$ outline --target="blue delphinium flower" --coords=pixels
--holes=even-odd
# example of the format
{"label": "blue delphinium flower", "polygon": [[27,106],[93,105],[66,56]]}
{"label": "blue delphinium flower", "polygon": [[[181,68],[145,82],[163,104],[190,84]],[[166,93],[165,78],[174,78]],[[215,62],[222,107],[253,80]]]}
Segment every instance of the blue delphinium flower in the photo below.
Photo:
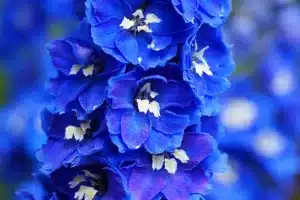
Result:
{"label": "blue delphinium flower", "polygon": [[162,66],[169,60],[176,56],[177,48],[177,44],[184,42],[191,32],[199,25],[185,22],[180,15],[176,13],[171,3],[167,1],[147,0],[113,1],[103,0],[99,1],[95,0],[88,0],[86,3],[87,11],[86,11],[88,20],[92,27],[91,31],[94,42],[101,47],[107,53],[113,56],[120,61],[125,63],[140,64],[145,69],[156,67],[157,65]]}
{"label": "blue delphinium flower", "polygon": [[[98,48],[93,44],[90,35],[90,26],[84,21],[83,21],[78,31],[68,38],[64,40],[58,40],[54,41],[49,45],[49,49],[52,60],[54,66],[59,72],[58,76],[50,81],[49,90],[52,94],[54,98],[53,103],[54,111],[59,112],[64,112],[68,109],[75,109],[79,112],[84,112],[88,114],[90,113],[102,105],[105,99],[107,88],[107,81],[110,76],[120,73],[124,70],[124,65],[123,65],[111,57],[106,55]],[[71,105],[76,104],[77,106]]]}
{"label": "blue delphinium flower", "polygon": [[218,26],[225,22],[231,11],[231,1],[227,0],[206,1],[200,0],[172,0],[172,4],[173,4],[177,12],[182,15],[185,21],[193,23],[198,20],[202,23],[206,23],[214,27]]}
{"label": "blue delphinium flower", "polygon": [[189,196],[193,194],[202,195],[206,194],[210,188],[209,179],[210,168],[206,168],[204,162],[210,156],[217,150],[216,142],[209,134],[203,133],[186,133],[181,144],[178,148],[163,152],[159,154],[150,154],[142,149],[136,151],[123,154],[116,154],[109,157],[110,161],[121,168],[121,171],[125,176],[128,182],[128,189],[132,199],[189,199]]}
{"label": "blue delphinium flower", "polygon": [[[63,114],[53,114],[47,110],[42,111],[42,126],[44,131],[48,137],[48,142],[42,146],[41,150],[38,153],[38,159],[43,162],[43,171],[58,169],[62,165],[66,165],[70,163],[78,162],[78,159],[82,156],[86,156],[101,151],[105,147],[106,137],[104,118],[105,110],[104,108],[99,108],[85,119],[83,120],[78,119],[75,112],[70,112]],[[58,155],[57,152],[61,152]]]}
{"label": "blue delphinium flower", "polygon": [[146,71],[138,68],[128,73],[110,79],[109,84],[108,98],[111,99],[111,107],[106,116],[107,125],[113,141],[119,148],[121,152],[131,149],[137,149],[143,146],[151,153],[160,153],[168,149],[172,149],[176,147],[180,146],[185,128],[193,124],[195,116],[200,115],[197,104],[198,101],[189,87],[182,79],[179,68],[175,65],[161,67]]}
{"label": "blue delphinium flower", "polygon": [[17,191],[17,199],[43,200],[44,199],[58,200],[67,199],[84,199],[88,200],[97,199],[128,199],[127,187],[125,178],[118,169],[103,159],[94,157],[87,157],[71,167],[62,167],[45,175],[39,175],[36,181],[31,183],[26,184]]}
{"label": "blue delphinium flower", "polygon": [[183,76],[184,80],[188,82],[195,93],[200,99],[203,95],[203,94],[212,97],[218,95],[222,92],[229,88],[230,84],[227,78],[234,70],[234,65],[230,48],[225,44],[223,37],[222,32],[220,28],[213,28],[207,25],[202,25],[197,34],[195,38],[193,37],[188,39],[183,47],[182,54],[182,64]]}

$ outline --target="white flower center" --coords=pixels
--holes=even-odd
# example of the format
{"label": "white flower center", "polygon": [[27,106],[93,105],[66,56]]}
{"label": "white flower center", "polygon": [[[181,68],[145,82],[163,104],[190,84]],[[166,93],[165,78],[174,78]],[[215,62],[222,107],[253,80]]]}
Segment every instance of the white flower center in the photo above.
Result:
{"label": "white flower center", "polygon": [[210,68],[210,67],[207,62],[204,56],[205,51],[210,47],[208,46],[205,47],[200,50],[201,51],[196,52],[193,54],[192,69],[194,69],[199,76],[202,76],[204,72],[206,75],[211,76],[213,75],[213,73]]}
{"label": "white flower center", "polygon": [[124,16],[123,20],[120,25],[123,29],[135,31],[133,32],[139,32],[144,31],[148,33],[151,33],[152,31],[149,26],[149,24],[154,23],[159,23],[162,21],[156,15],[152,13],[148,13],[145,18],[143,11],[144,10],[139,9],[132,14],[133,18],[131,20],[125,17]]}
{"label": "white flower center", "polygon": [[182,163],[187,163],[189,160],[189,158],[184,150],[180,149],[176,149],[172,154],[175,158],[171,158],[167,157],[163,154],[159,155],[152,155],[152,169],[155,170],[161,170],[164,164],[165,168],[169,173],[174,174],[176,173],[177,169],[177,160],[178,160]]}
{"label": "white flower center", "polygon": [[76,75],[81,69],[84,75],[85,76],[89,76],[93,75],[94,71],[95,70],[94,65],[92,65],[85,67],[84,67],[80,65],[77,64],[73,65],[70,71],[69,75]]}
{"label": "white flower center", "polygon": [[151,90],[151,83],[147,83],[140,89],[138,97],[136,99],[137,105],[139,112],[142,112],[146,114],[149,112],[153,114],[156,117],[160,117],[160,106],[158,102],[154,100],[148,100],[149,96],[150,97],[153,99],[159,94]]}
{"label": "white flower center", "polygon": [[80,127],[73,126],[71,125],[66,127],[65,132],[65,139],[72,139],[73,137],[78,141],[82,141],[87,131],[87,129],[91,128],[90,125],[90,121],[82,123],[81,123]]}
{"label": "white flower center", "polygon": [[289,94],[294,90],[295,86],[295,82],[293,74],[290,71],[286,70],[282,70],[278,71],[273,79],[272,78],[271,85],[271,89],[275,94],[279,96],[283,96]]}
{"label": "white flower center", "polygon": [[229,102],[224,108],[223,112],[222,112],[220,117],[222,122],[227,128],[232,129],[235,131],[243,131],[250,127],[253,123],[257,117],[258,113],[258,109],[254,103],[246,99],[240,98],[242,99],[234,99]]}
{"label": "white flower center", "polygon": [[263,156],[271,158],[278,156],[285,148],[285,144],[286,146],[284,139],[276,131],[269,129],[263,129],[265,130],[261,130],[255,139],[254,147],[258,153],[262,155]]}
{"label": "white flower center", "polygon": [[74,198],[77,200],[93,200],[96,195],[98,191],[93,188],[94,187],[87,186],[81,185],[83,186],[80,186],[79,190],[75,193]]}
{"label": "white flower center", "polygon": [[97,175],[90,172],[86,170],[83,170],[84,174],[85,175],[78,175],[73,178],[74,179],[67,184],[70,186],[68,187],[73,189],[80,185],[82,183],[90,183],[91,186],[81,185],[78,190],[74,195],[74,199],[79,200],[93,200],[96,195],[99,192],[93,187],[97,187],[97,181],[95,181],[101,177]]}

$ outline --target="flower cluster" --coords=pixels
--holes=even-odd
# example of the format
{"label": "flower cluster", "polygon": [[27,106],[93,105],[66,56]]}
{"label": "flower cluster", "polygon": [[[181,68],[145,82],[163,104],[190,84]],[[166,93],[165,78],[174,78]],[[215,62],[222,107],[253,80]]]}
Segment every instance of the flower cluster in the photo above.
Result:
{"label": "flower cluster", "polygon": [[[56,78],[49,80],[48,89],[52,97],[51,102],[42,113],[42,127],[49,139],[38,153],[38,158],[43,164],[42,171],[50,185],[45,193],[46,199],[75,199],[79,200],[110,199],[158,200],[163,199],[200,199],[210,190],[210,178],[216,172],[224,169],[226,157],[218,150],[217,139],[221,130],[218,118],[219,109],[218,96],[231,86],[227,78],[234,68],[230,47],[225,43],[222,34],[222,25],[229,15],[231,8],[230,1],[222,0],[207,2],[199,0],[190,1],[176,0],[89,0],[85,2],[86,11],[78,29],[67,38],[51,42],[48,47],[54,68],[58,71]],[[20,191],[19,195],[31,195],[34,200],[34,194]]]}

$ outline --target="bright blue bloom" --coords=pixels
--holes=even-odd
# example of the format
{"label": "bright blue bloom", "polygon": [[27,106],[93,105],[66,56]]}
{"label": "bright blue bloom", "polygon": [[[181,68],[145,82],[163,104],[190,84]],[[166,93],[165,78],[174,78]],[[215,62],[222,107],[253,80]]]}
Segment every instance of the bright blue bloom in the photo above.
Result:
{"label": "bright blue bloom", "polygon": [[51,171],[48,175],[39,175],[35,182],[24,184],[17,192],[17,199],[24,200],[42,200],[46,199],[52,200],[75,199],[121,199],[128,199],[126,181],[120,171],[105,160],[100,158],[91,157],[87,157],[82,159],[76,164],[71,167],[61,167],[55,171]]}
{"label": "bright blue bloom", "polygon": [[210,176],[210,171],[202,164],[211,154],[217,150],[215,141],[209,134],[201,133],[185,133],[181,146],[173,150],[151,155],[142,149],[123,154],[119,154],[110,157],[111,162],[120,167],[128,182],[129,191],[132,199],[178,199],[182,200],[189,199],[190,194],[197,194],[202,195],[207,193],[210,188],[209,182]]}
{"label": "bright blue bloom", "polygon": [[120,73],[124,70],[124,66],[113,58],[106,55],[98,48],[93,45],[90,35],[90,26],[83,21],[79,30],[72,36],[64,40],[58,40],[54,41],[49,45],[49,49],[52,60],[54,66],[59,72],[58,76],[50,81],[49,89],[54,98],[53,103],[54,111],[61,113],[66,111],[68,109],[74,109],[73,104],[80,104],[74,108],[78,111],[83,110],[87,115],[102,105],[106,98],[107,84],[107,80],[113,75]]}
{"label": "bright blue bloom", "polygon": [[79,120],[76,115],[76,112],[68,112],[64,114],[51,114],[48,110],[44,110],[42,114],[42,126],[44,131],[48,137],[48,142],[44,144],[38,154],[39,160],[43,162],[43,171],[55,170],[61,166],[71,163],[76,163],[80,157],[90,155],[103,150],[107,142],[107,137],[106,127],[104,119],[105,109],[103,108],[99,108],[91,114],[87,116],[87,118],[83,120]]}
{"label": "bright blue bloom", "polygon": [[213,28],[207,25],[202,25],[197,34],[195,38],[191,37],[188,39],[183,47],[182,54],[182,58],[183,78],[190,86],[199,99],[200,99],[205,95],[212,97],[216,96],[223,92],[231,86],[227,78],[233,71],[235,66],[232,57],[231,50],[225,43],[223,38],[221,28]]}
{"label": "bright blue bloom", "polygon": [[195,0],[172,0],[172,2],[174,6],[178,13],[182,15],[186,22],[191,22],[193,23],[198,20],[202,23],[206,23],[214,27],[218,26],[224,23],[227,19],[231,11],[231,0],[217,0],[213,1]]}
{"label": "bright blue bloom", "polygon": [[86,13],[88,20],[92,27],[91,31],[94,43],[102,47],[105,52],[113,56],[120,61],[126,63],[131,63],[135,65],[140,64],[145,69],[152,68],[158,66],[164,66],[166,62],[176,56],[177,48],[177,44],[184,43],[186,39],[195,29],[199,25],[190,23],[185,23],[181,16],[177,14],[171,2],[165,0],[161,1],[157,0],[124,0],[120,1],[116,0],[111,1],[107,0],[87,0],[86,5],[87,9]]}
{"label": "bright blue bloom", "polygon": [[180,69],[175,65],[168,65],[170,66],[160,67],[146,71],[138,68],[128,73],[110,79],[108,97],[111,101],[111,108],[106,115],[106,121],[112,140],[119,148],[120,152],[124,152],[129,149],[137,149],[143,146],[151,153],[160,153],[168,149],[172,149],[180,146],[183,134],[185,128],[195,123],[195,117],[199,122],[199,114],[200,110],[196,104],[198,101],[189,87],[182,79]]}

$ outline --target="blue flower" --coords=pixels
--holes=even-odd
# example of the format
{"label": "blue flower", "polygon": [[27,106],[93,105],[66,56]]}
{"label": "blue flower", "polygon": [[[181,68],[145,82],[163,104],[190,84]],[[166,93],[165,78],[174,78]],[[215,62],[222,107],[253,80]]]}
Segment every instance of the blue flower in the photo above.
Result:
{"label": "blue flower", "polygon": [[44,131],[48,137],[47,143],[43,145],[37,156],[39,160],[43,162],[43,167],[42,171],[52,171],[64,165],[67,165],[71,163],[76,163],[82,157],[90,155],[103,150],[108,143],[105,121],[104,122],[105,108],[99,108],[84,120],[79,120],[77,117],[75,112],[70,112],[62,114],[51,114],[48,110],[44,110],[42,114],[42,126]]}
{"label": "blue flower", "polygon": [[232,57],[231,50],[224,42],[221,30],[220,28],[213,28],[207,25],[202,25],[197,34],[196,37],[190,37],[186,42],[182,50],[182,60],[183,78],[190,86],[200,100],[204,95],[211,97],[216,96],[223,92],[231,86],[227,78],[233,71],[235,66]]}
{"label": "blue flower", "polygon": [[214,1],[196,0],[172,0],[172,2],[177,12],[182,15],[186,22],[190,22],[193,23],[198,20],[202,23],[206,23],[214,27],[218,26],[224,23],[228,17],[231,11],[231,0],[218,0]]}
{"label": "blue flower", "polygon": [[49,46],[50,55],[51,55],[54,66],[59,72],[58,76],[50,81],[49,90],[52,94],[54,98],[53,102],[54,110],[59,113],[66,112],[70,107],[73,109],[71,104],[79,104],[76,109],[78,110],[82,110],[88,114],[90,113],[102,105],[106,98],[107,86],[107,81],[111,76],[123,72],[125,66],[112,58],[106,55],[100,50],[92,44],[90,33],[90,26],[83,21],[79,30],[72,36],[64,40],[57,40],[52,42]]}
{"label": "blue flower", "polygon": [[126,181],[124,177],[117,168],[109,164],[107,161],[100,158],[88,157],[81,160],[75,165],[71,167],[62,167],[51,173],[50,176],[52,182],[55,187],[56,192],[57,191],[67,199],[121,199],[119,200],[128,199]]}
{"label": "blue flower", "polygon": [[16,194],[17,199],[40,200],[48,199],[51,200],[74,199],[121,199],[128,199],[126,181],[120,171],[105,160],[100,158],[91,157],[87,157],[80,160],[77,164],[70,167],[62,167],[46,175],[42,174],[35,175],[35,181],[30,182],[22,185]]}
{"label": "blue flower", "polygon": [[113,163],[121,168],[121,172],[125,175],[128,182],[129,191],[132,199],[163,199],[163,197],[167,199],[189,199],[190,194],[197,194],[201,195],[206,194],[210,188],[209,182],[210,176],[201,163],[213,153],[216,149],[216,144],[213,138],[209,134],[201,133],[185,133],[182,144],[177,148],[170,151],[166,151],[159,154],[148,154],[143,149],[119,155],[122,158],[112,156],[110,159]]}
{"label": "blue flower", "polygon": [[109,84],[108,98],[111,99],[111,108],[106,115],[106,120],[112,141],[119,147],[120,152],[124,152],[129,149],[137,149],[143,146],[151,153],[160,153],[166,150],[180,146],[184,129],[195,123],[195,119],[199,120],[199,110],[196,104],[197,100],[188,85],[182,80],[179,68],[174,64],[169,66],[161,67],[146,71],[138,68],[128,73],[110,79]]}
{"label": "blue flower", "polygon": [[140,64],[145,69],[152,68],[158,66],[164,66],[166,62],[176,56],[177,48],[177,44],[183,43],[186,39],[195,29],[198,25],[189,23],[185,23],[181,16],[175,11],[171,3],[167,1],[147,0],[124,0],[120,1],[116,0],[111,1],[105,0],[87,0],[86,5],[87,9],[86,13],[88,20],[92,27],[91,31],[94,42],[102,48],[107,53],[113,56],[120,61],[125,63]]}

